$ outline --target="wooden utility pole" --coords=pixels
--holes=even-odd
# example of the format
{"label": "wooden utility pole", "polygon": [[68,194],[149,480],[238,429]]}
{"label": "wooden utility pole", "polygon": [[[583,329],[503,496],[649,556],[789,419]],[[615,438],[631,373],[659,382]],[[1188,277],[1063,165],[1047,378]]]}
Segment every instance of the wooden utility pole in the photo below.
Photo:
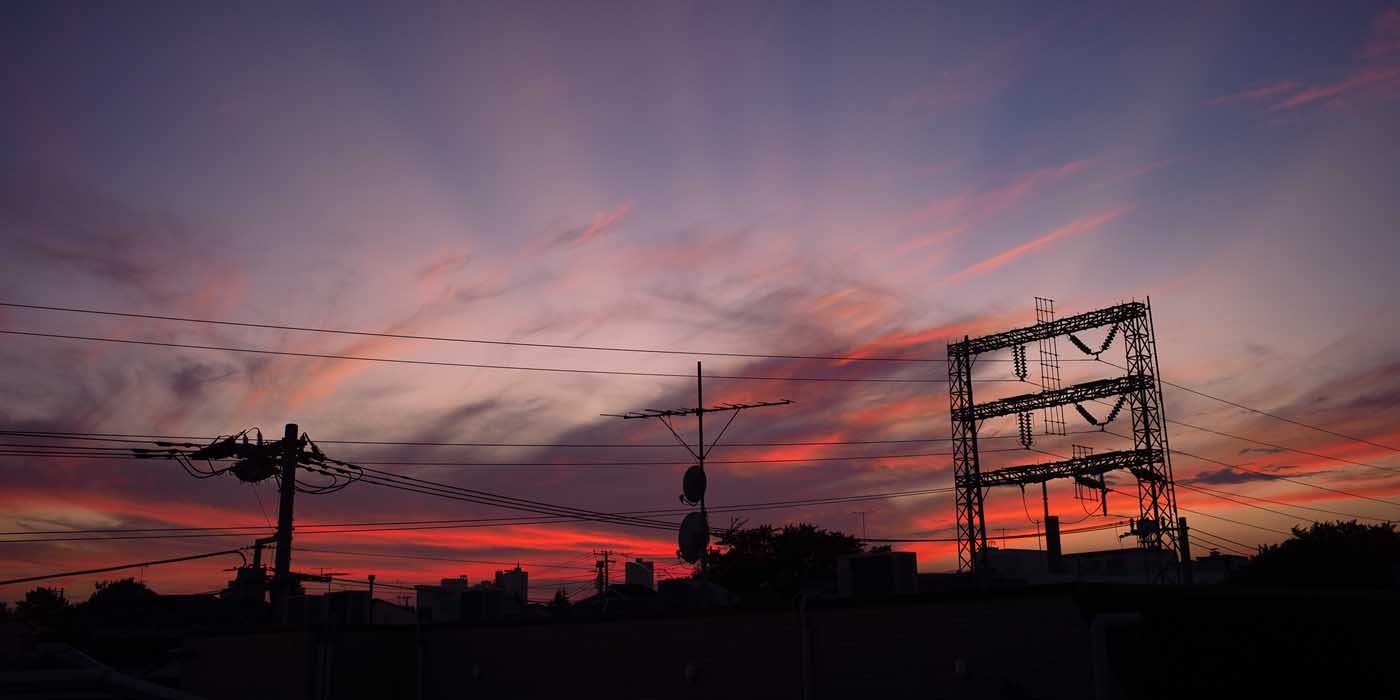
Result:
{"label": "wooden utility pole", "polygon": [[276,536],[276,551],[273,584],[273,606],[275,619],[284,624],[288,622],[288,603],[293,587],[293,582],[290,570],[293,522],[293,510],[296,487],[296,474],[300,452],[300,439],[298,425],[290,422],[285,427],[281,453],[279,514]]}
{"label": "wooden utility pole", "polygon": [[602,557],[596,563],[597,572],[596,583],[597,592],[600,597],[606,592],[610,582],[610,565],[612,561],[610,557],[614,553],[610,550],[594,550],[593,555]]}

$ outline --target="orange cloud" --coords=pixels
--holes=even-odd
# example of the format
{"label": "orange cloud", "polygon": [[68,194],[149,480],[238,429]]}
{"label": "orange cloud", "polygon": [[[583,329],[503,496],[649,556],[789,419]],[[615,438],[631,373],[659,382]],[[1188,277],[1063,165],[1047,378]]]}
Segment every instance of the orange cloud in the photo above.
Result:
{"label": "orange cloud", "polygon": [[1124,207],[1077,220],[1056,229],[1040,237],[1012,248],[957,272],[943,281],[944,284],[950,284],[1003,266],[1028,253],[1033,252],[1055,241],[1079,234],[1090,232],[1130,211],[1132,207]]}

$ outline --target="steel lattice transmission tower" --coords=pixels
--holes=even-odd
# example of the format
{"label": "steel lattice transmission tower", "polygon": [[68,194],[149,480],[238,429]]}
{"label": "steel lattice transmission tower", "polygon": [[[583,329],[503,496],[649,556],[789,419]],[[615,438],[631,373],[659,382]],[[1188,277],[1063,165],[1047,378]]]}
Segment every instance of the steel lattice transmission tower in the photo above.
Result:
{"label": "steel lattice transmission tower", "polygon": [[[953,343],[947,349],[955,483],[959,571],[976,572],[985,568],[987,543],[984,499],[990,487],[1042,483],[1055,478],[1072,478],[1078,483],[1103,483],[1103,475],[1113,470],[1128,470],[1138,481],[1139,517],[1130,529],[1142,548],[1182,553],[1176,505],[1150,302],[1131,302],[1055,320],[1047,299],[1037,299],[1037,324]],[[1131,415],[1133,449],[1093,454],[1086,451],[1063,461],[1009,467],[987,472],[981,471],[978,446],[978,425],[988,418],[1017,415],[1028,424],[1030,412],[1052,410],[1056,416],[1063,406],[1072,405],[1089,423],[1106,425],[1125,405]],[[1124,341],[1126,374],[1059,388],[1058,381],[1036,393],[1013,396],[979,404],[974,401],[973,365],[979,355],[1007,348],[1016,349],[1017,374],[1025,378],[1024,345],[1066,336],[1082,351],[1097,358],[1121,331]],[[1101,348],[1094,351],[1073,334],[1100,327],[1112,327]],[[1120,397],[1106,421],[1098,421],[1081,403]],[[1022,437],[1029,447],[1028,433]]]}

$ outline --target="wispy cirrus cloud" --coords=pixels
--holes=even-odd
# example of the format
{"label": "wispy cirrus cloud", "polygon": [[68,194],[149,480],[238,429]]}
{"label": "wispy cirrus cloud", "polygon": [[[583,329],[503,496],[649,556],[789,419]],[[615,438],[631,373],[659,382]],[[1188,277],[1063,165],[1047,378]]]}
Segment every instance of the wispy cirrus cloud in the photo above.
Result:
{"label": "wispy cirrus cloud", "polygon": [[1094,231],[1130,211],[1133,207],[1129,206],[1084,217],[1062,226],[1028,242],[1023,243],[954,273],[943,281],[944,284],[951,284],[1004,266],[1026,255],[1042,248],[1056,241]]}
{"label": "wispy cirrus cloud", "polygon": [[1400,65],[1387,67],[1369,67],[1356,71],[1343,80],[1328,84],[1309,87],[1301,90],[1287,99],[1270,107],[1270,111],[1290,109],[1311,103],[1338,99],[1345,96],[1382,90],[1393,86],[1400,81]]}
{"label": "wispy cirrus cloud", "polygon": [[577,246],[584,245],[601,237],[611,230],[627,217],[632,208],[632,202],[626,202],[611,211],[597,213],[588,225],[578,228],[572,229],[561,234],[557,240],[558,243]]}
{"label": "wispy cirrus cloud", "polygon": [[1362,51],[1362,55],[1367,58],[1377,58],[1388,57],[1400,52],[1400,8],[1388,8],[1374,19],[1372,25],[1372,36]]}
{"label": "wispy cirrus cloud", "polygon": [[1289,80],[1250,87],[1234,93],[1223,95],[1207,101],[1207,105],[1219,105],[1261,102],[1292,93],[1303,87],[1301,82]]}

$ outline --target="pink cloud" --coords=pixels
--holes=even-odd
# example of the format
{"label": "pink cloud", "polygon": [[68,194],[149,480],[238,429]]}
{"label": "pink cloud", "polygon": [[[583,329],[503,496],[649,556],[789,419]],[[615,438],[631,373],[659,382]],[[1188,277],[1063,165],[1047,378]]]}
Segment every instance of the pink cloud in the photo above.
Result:
{"label": "pink cloud", "polygon": [[1363,50],[1363,57],[1374,58],[1385,56],[1400,51],[1400,8],[1389,8],[1376,17],[1373,23],[1372,38]]}
{"label": "pink cloud", "polygon": [[1012,209],[1041,188],[1068,177],[1081,173],[1090,167],[1094,161],[1090,159],[1082,159],[1055,166],[1035,169],[1021,174],[1001,186],[963,192],[935,202],[914,213],[911,219],[915,221],[929,220],[942,221],[978,221],[988,219]]}
{"label": "pink cloud", "polygon": [[945,280],[945,284],[954,282],[1001,267],[1024,255],[1035,251],[1055,241],[1079,234],[1090,232],[1128,212],[1132,207],[1125,207],[1079,219],[1028,242],[1021,244],[957,272]]}
{"label": "pink cloud", "polygon": [[570,243],[577,245],[583,245],[603,235],[627,216],[632,206],[630,202],[623,204],[611,212],[598,212],[590,224],[570,237]]}
{"label": "pink cloud", "polygon": [[1356,73],[1342,81],[1328,85],[1310,87],[1295,94],[1288,99],[1269,108],[1271,111],[1289,109],[1320,100],[1330,100],[1347,94],[1365,90],[1381,88],[1400,79],[1400,66],[1380,68],[1367,68]]}
{"label": "pink cloud", "polygon": [[1249,88],[1235,93],[1221,96],[1210,100],[1205,104],[1213,105],[1233,104],[1251,102],[1257,102],[1291,93],[1303,87],[1302,83],[1295,81],[1283,81]]}
{"label": "pink cloud", "polygon": [[1035,42],[1050,27],[1048,23],[1037,25],[989,45],[977,52],[971,60],[937,71],[934,76],[907,92],[895,101],[895,107],[926,113],[937,113],[982,103],[1003,92],[1015,82],[1028,63],[1026,59]]}

